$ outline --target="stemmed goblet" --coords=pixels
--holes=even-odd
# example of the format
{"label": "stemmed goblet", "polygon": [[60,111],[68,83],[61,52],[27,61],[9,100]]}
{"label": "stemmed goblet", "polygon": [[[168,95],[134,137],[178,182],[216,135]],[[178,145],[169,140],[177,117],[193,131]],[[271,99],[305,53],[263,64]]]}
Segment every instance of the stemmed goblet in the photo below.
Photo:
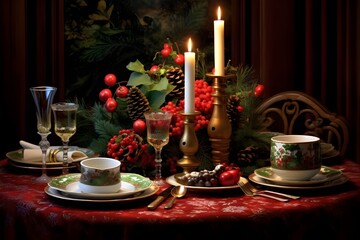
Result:
{"label": "stemmed goblet", "polygon": [[162,112],[145,112],[144,115],[146,120],[147,130],[147,139],[148,143],[154,147],[156,156],[155,157],[155,166],[156,170],[154,182],[159,186],[164,185],[164,180],[163,182],[161,172],[162,162],[161,153],[162,149],[169,141],[169,128],[172,116],[172,114],[168,112]]}
{"label": "stemmed goblet", "polygon": [[55,103],[51,105],[53,111],[54,117],[54,128],[56,135],[60,137],[62,141],[63,147],[63,163],[62,174],[69,174],[69,166],[70,162],[68,156],[68,144],[71,137],[75,134],[76,130],[76,118],[77,112],[79,105],[75,103],[65,102],[58,102],[60,103]]}
{"label": "stemmed goblet", "polygon": [[47,136],[52,133],[50,132],[51,126],[51,105],[53,101],[54,96],[57,90],[57,88],[49,86],[39,86],[37,87],[33,87],[29,89],[33,97],[36,106],[37,126],[38,133],[41,137],[41,141],[39,143],[40,148],[42,152],[42,175],[34,180],[37,182],[49,182],[51,178],[47,175],[46,170],[46,155],[47,151],[50,146]]}

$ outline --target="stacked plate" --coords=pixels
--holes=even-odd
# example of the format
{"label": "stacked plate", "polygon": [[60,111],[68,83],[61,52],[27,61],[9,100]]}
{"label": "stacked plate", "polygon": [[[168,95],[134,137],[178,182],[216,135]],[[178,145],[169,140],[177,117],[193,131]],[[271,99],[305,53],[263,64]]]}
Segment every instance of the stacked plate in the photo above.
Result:
{"label": "stacked plate", "polygon": [[[14,167],[18,168],[27,169],[37,170],[41,170],[42,166],[42,160],[40,156],[38,160],[34,159],[29,160],[25,158],[24,157],[24,149],[20,149],[18,150],[12,151],[7,153],[6,155],[9,161],[9,164]],[[95,155],[94,151],[90,149],[86,148],[82,148],[75,146],[69,146],[69,152],[72,151],[80,151],[84,153],[89,157],[94,157]],[[47,162],[46,165],[47,169],[52,170],[56,170],[61,169],[63,168],[62,163],[63,162]],[[69,168],[77,168],[76,164],[80,162],[80,161],[84,159],[77,159],[79,160],[74,160],[69,166]],[[50,147],[53,148],[61,148],[61,146],[57,147]]]}
{"label": "stacked plate", "polygon": [[321,143],[321,153],[322,159],[323,161],[329,159],[339,156],[339,151],[336,150],[332,144],[328,143]]}
{"label": "stacked plate", "polygon": [[264,167],[257,169],[253,173],[249,175],[249,180],[257,184],[270,187],[288,189],[319,189],[332,187],[343,184],[348,180],[346,176],[339,170],[325,166],[322,166],[320,172],[312,178],[308,180],[304,181],[293,181],[285,180],[280,177],[274,173],[270,167]]}
{"label": "stacked plate", "polygon": [[60,199],[81,202],[130,202],[136,200],[145,198],[153,195],[158,191],[159,187],[153,183],[150,179],[137,174],[131,173],[121,173],[121,188],[118,192],[112,193],[85,193],[81,191],[79,187],[80,173],[72,173],[70,174],[62,175],[57,177],[53,177],[45,189],[45,193],[53,197]]}

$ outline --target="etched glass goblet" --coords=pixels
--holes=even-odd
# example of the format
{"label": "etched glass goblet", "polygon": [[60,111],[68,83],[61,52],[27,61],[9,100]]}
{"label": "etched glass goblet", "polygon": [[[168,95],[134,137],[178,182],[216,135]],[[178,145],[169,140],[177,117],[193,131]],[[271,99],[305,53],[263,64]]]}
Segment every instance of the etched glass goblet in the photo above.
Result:
{"label": "etched glass goblet", "polygon": [[50,144],[46,137],[52,132],[50,132],[51,126],[51,105],[53,101],[54,96],[57,90],[57,88],[49,86],[39,86],[30,88],[36,107],[37,125],[38,134],[41,136],[41,140],[39,143],[40,148],[42,152],[42,175],[34,180],[37,182],[49,182],[51,178],[47,175],[46,170],[46,154]]}
{"label": "etched glass goblet", "polygon": [[62,174],[68,174],[69,170],[69,166],[70,162],[68,156],[68,144],[71,137],[75,134],[76,130],[76,118],[77,112],[79,105],[75,103],[65,102],[58,102],[60,103],[55,103],[51,106],[53,111],[54,117],[54,128],[56,135],[60,137],[62,141],[63,147],[63,163]]}
{"label": "etched glass goblet", "polygon": [[147,130],[147,142],[154,147],[156,156],[155,159],[155,164],[156,172],[154,182],[159,186],[166,184],[162,178],[161,172],[162,162],[161,153],[162,149],[169,141],[169,128],[172,116],[172,114],[168,112],[145,112],[144,115],[146,120]]}

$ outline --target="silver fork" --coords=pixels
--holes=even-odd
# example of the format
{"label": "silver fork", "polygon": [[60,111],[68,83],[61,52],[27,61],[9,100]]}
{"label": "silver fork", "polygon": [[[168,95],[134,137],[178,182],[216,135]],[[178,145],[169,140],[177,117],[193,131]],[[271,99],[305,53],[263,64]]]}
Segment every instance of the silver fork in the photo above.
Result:
{"label": "silver fork", "polygon": [[248,196],[261,196],[269,198],[283,202],[286,202],[290,200],[286,198],[284,198],[277,197],[270,195],[269,195],[265,193],[254,192],[249,189],[242,181],[239,181],[238,184],[244,193]]}
{"label": "silver fork", "polygon": [[[247,179],[242,177],[239,181],[239,185],[240,187],[244,192],[246,194],[250,196],[253,195],[257,195],[272,198],[280,201],[287,200],[289,199],[287,199],[281,198],[266,194],[266,193],[270,193],[278,195],[284,197],[292,199],[298,199],[301,197],[288,194],[277,192],[272,191],[268,190],[260,190],[254,187]],[[281,199],[283,200],[278,200]]]}
{"label": "silver fork", "polygon": [[301,197],[299,196],[298,196],[282,193],[269,190],[260,190],[255,187],[245,178],[241,178],[240,181],[254,193],[269,193],[285,197],[292,199],[298,199]]}

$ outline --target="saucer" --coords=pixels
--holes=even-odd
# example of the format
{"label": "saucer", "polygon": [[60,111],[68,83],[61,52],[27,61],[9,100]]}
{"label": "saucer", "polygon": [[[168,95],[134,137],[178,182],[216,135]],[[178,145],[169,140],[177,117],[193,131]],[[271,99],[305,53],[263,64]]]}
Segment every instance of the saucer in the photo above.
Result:
{"label": "saucer", "polygon": [[59,191],[65,196],[76,198],[97,199],[110,199],[125,198],[144,191],[152,186],[152,181],[149,179],[137,174],[129,173],[121,173],[121,188],[118,192],[112,193],[85,193],[81,191],[79,187],[80,173],[73,173],[69,174],[63,175],[57,177],[53,177],[47,185],[52,188]]}
{"label": "saucer", "polygon": [[259,177],[253,173],[249,175],[248,179],[254,183],[264,186],[276,188],[281,189],[302,190],[306,190],[323,189],[329,188],[341,185],[347,182],[348,178],[344,175],[339,175],[341,176],[337,178],[332,180],[315,185],[292,185],[294,186],[288,185],[280,185],[268,180]]}
{"label": "saucer", "polygon": [[342,175],[342,171],[332,168],[324,166],[322,166],[319,173],[315,175],[315,176],[308,180],[302,181],[295,181],[285,180],[280,177],[273,172],[271,167],[264,167],[254,170],[254,173],[257,177],[270,181],[279,185],[301,186],[308,185],[314,185],[330,181],[338,178]]}

